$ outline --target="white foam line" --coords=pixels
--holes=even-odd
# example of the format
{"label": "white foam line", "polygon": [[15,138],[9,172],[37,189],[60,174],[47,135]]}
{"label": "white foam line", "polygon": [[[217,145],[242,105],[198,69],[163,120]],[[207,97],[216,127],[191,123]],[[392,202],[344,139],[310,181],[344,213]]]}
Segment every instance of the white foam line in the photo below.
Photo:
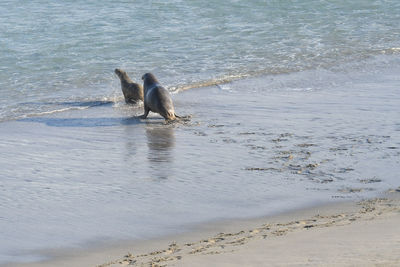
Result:
{"label": "white foam line", "polygon": [[45,111],[36,113],[32,113],[19,116],[15,119],[22,119],[26,118],[39,116],[51,114],[58,113],[71,110],[82,110],[90,108],[90,106],[87,106],[83,107],[72,107],[60,109],[48,111]]}

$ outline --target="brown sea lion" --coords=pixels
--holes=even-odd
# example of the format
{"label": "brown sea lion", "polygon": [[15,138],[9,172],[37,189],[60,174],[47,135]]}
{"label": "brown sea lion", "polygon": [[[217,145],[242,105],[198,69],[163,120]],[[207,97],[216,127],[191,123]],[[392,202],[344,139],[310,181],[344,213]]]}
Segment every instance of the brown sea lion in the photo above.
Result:
{"label": "brown sea lion", "polygon": [[121,82],[121,87],[125,100],[126,103],[130,103],[133,104],[137,103],[140,99],[142,101],[144,100],[143,87],[139,84],[133,82],[129,77],[125,71],[120,69],[115,69],[115,72],[119,78]]}
{"label": "brown sea lion", "polygon": [[158,81],[153,74],[147,73],[142,76],[142,80],[144,81],[144,114],[140,117],[144,119],[148,116],[149,111],[153,112],[158,113],[168,121],[174,120],[178,117],[175,113],[173,103],[169,91],[160,85]]}

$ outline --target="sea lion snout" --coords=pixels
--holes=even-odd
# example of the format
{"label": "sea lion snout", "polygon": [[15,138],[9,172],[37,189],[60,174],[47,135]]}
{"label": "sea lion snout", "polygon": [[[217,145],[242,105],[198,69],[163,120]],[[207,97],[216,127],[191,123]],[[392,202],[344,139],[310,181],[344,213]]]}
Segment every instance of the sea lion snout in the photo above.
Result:
{"label": "sea lion snout", "polygon": [[121,70],[117,68],[116,68],[114,72],[115,72],[116,75],[120,78],[121,78],[122,74]]}
{"label": "sea lion snout", "polygon": [[115,71],[115,72],[118,76],[125,75],[126,75],[126,72],[120,69],[116,68]]}
{"label": "sea lion snout", "polygon": [[142,76],[142,80],[145,80],[147,77],[149,73],[146,73]]}

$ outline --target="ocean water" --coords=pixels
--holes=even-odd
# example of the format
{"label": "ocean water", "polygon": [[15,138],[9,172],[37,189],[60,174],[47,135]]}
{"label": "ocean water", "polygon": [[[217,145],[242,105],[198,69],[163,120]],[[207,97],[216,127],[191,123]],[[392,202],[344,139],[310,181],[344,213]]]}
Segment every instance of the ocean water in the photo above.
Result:
{"label": "ocean water", "polygon": [[[144,239],[182,230],[199,223],[221,219],[263,216],[322,202],[369,197],[399,186],[400,126],[398,120],[400,112],[400,1],[394,1],[178,1],[138,1],[1,1],[0,13],[0,263],[36,261],[46,258],[50,249],[89,246],[110,241]],[[179,115],[193,115],[190,121],[167,125],[155,114],[145,121],[135,117],[143,112],[141,105],[131,106],[124,103],[118,79],[112,71],[121,67],[137,82],[144,72],[153,72],[171,92]]]}
{"label": "ocean water", "polygon": [[113,69],[117,67],[125,69],[138,81],[144,72],[152,71],[172,90],[177,87],[210,82],[264,74],[288,73],[317,68],[339,68],[342,63],[362,60],[375,55],[399,53],[399,39],[400,3],[396,1],[284,1],[226,1],[222,4],[218,1],[84,1],[70,2],[36,1],[2,1],[0,12],[0,120],[7,120],[29,116],[60,109],[48,103],[114,100],[119,93]]}

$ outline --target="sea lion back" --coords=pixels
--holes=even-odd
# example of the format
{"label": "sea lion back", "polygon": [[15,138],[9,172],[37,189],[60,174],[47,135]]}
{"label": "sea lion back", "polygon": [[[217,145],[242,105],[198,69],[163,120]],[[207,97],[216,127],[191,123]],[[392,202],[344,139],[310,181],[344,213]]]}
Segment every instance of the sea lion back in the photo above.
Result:
{"label": "sea lion back", "polygon": [[120,79],[121,81],[121,87],[125,100],[126,103],[131,103],[136,104],[139,100],[143,101],[144,100],[144,96],[143,87],[139,84],[133,82],[129,77],[125,71],[120,69],[115,69],[115,72]]}
{"label": "sea lion back", "polygon": [[161,86],[159,86],[158,88],[157,86],[158,99],[160,100],[158,103],[158,113],[162,116],[167,120],[174,120],[175,118],[175,113],[173,104],[172,99],[168,90]]}

